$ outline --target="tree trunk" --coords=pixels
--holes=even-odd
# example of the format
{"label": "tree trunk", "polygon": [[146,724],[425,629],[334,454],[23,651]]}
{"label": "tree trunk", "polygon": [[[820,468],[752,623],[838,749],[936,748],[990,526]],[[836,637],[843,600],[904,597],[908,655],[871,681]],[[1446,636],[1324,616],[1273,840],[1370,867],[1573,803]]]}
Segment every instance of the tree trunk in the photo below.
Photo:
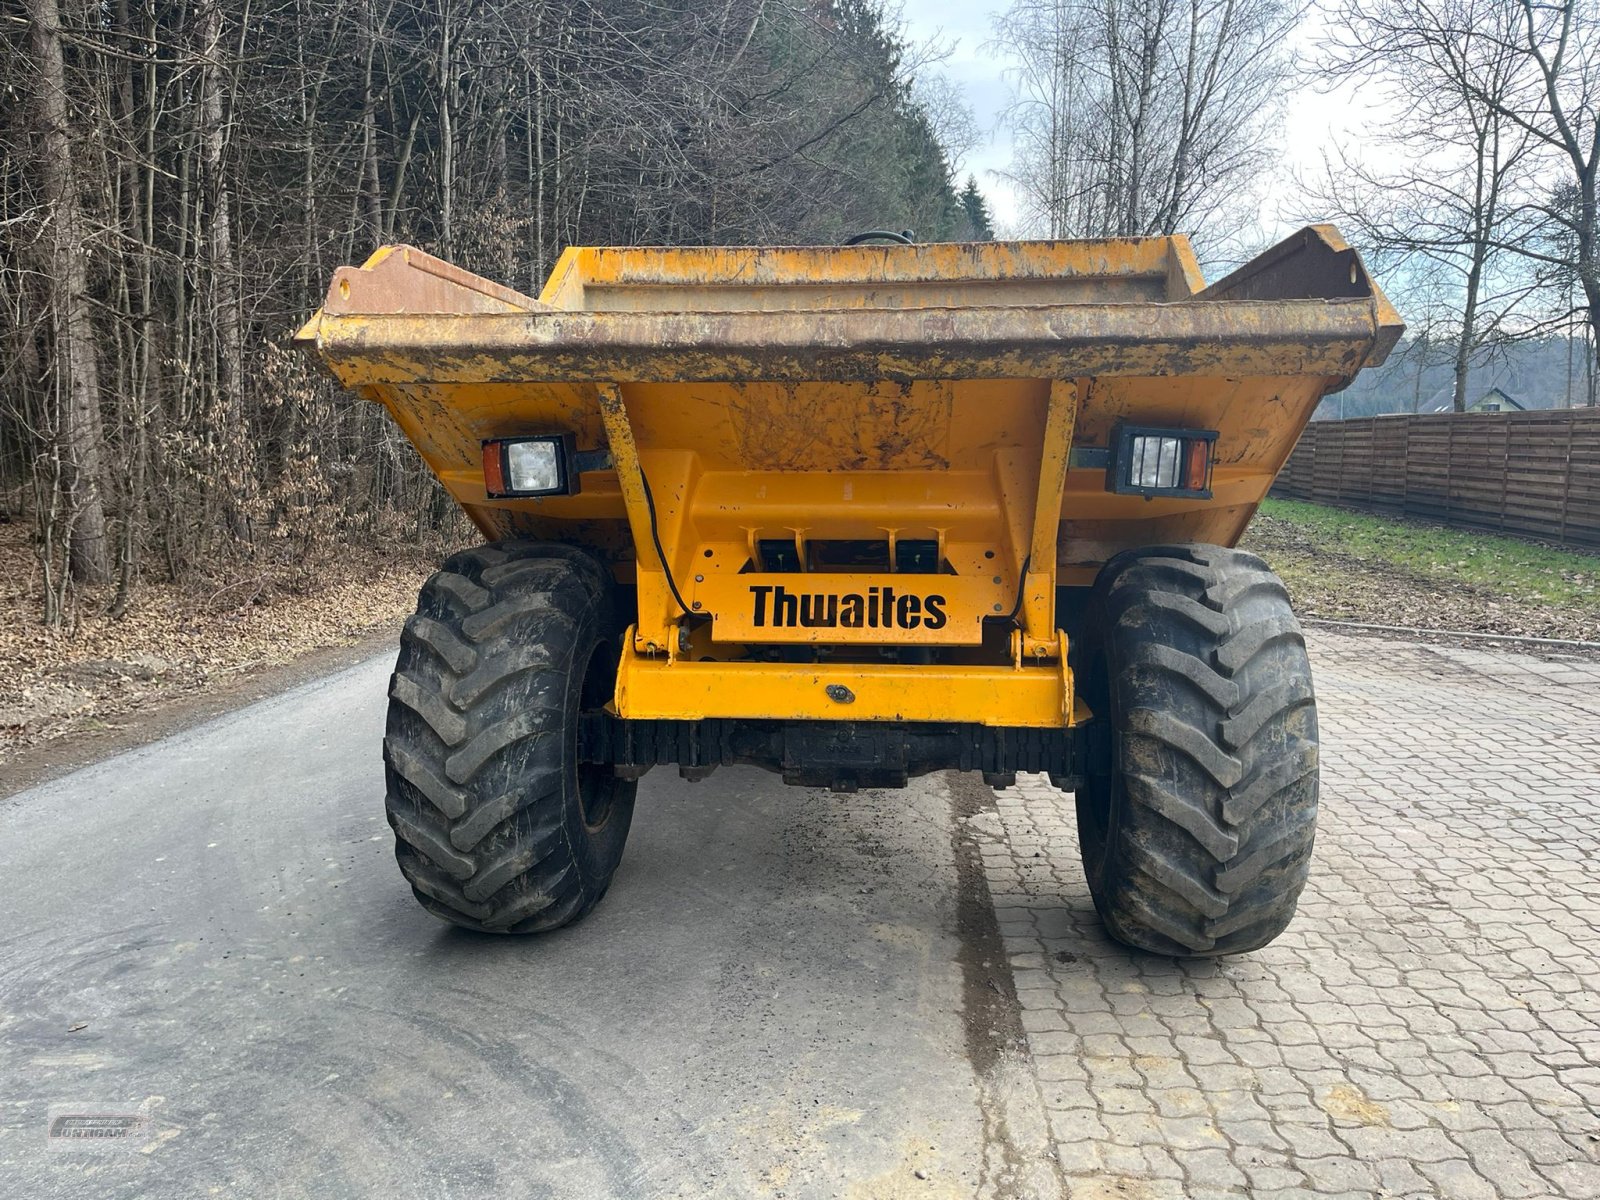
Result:
{"label": "tree trunk", "polygon": [[1582,224],[1579,241],[1578,273],[1585,296],[1590,346],[1586,406],[1594,408],[1600,400],[1596,386],[1600,363],[1600,256],[1596,243],[1600,241],[1600,204],[1596,201],[1595,163],[1590,163],[1587,179],[1583,180],[1584,189],[1581,212]]}
{"label": "tree trunk", "polygon": [[211,483],[222,488],[222,502],[236,539],[252,540],[245,505],[255,479],[247,464],[249,437],[243,420],[241,323],[233,236],[231,194],[223,172],[226,143],[223,97],[224,52],[221,41],[222,24],[219,0],[204,0],[198,13],[202,63],[199,123],[204,199],[209,209],[208,240],[211,296],[215,326],[215,393],[212,399],[211,431],[216,440],[220,476]]}
{"label": "tree trunk", "polygon": [[1474,245],[1472,262],[1468,275],[1462,315],[1462,325],[1456,347],[1454,361],[1453,410],[1458,413],[1466,411],[1471,357],[1476,344],[1479,296],[1484,260],[1487,254],[1486,233]]}
{"label": "tree trunk", "polygon": [[437,67],[440,89],[439,105],[441,156],[441,243],[443,256],[448,259],[454,258],[455,141],[454,116],[454,74],[452,29],[453,7],[447,0],[441,13],[439,54]]}
{"label": "tree trunk", "polygon": [[367,204],[367,218],[371,231],[371,246],[364,248],[364,252],[375,248],[384,236],[383,201],[379,169],[379,150],[376,117],[376,101],[374,85],[374,61],[377,43],[376,22],[372,0],[368,0],[363,9],[362,36],[364,44],[364,68],[362,110],[363,166],[362,175]]}
{"label": "tree trunk", "polygon": [[1600,362],[1600,199],[1597,195],[1596,176],[1600,169],[1600,138],[1596,138],[1596,157],[1578,171],[1579,203],[1575,271],[1586,305],[1585,319],[1589,337],[1586,407],[1597,406],[1596,367]]}
{"label": "tree trunk", "polygon": [[1453,412],[1462,413],[1466,411],[1466,397],[1470,367],[1470,344],[1464,335],[1457,343],[1454,365]]}
{"label": "tree trunk", "polygon": [[39,109],[42,128],[40,168],[44,194],[52,210],[48,272],[55,352],[55,433],[61,457],[60,483],[69,531],[69,560],[72,577],[84,582],[102,583],[110,577],[109,552],[101,484],[103,438],[96,342],[90,305],[86,247],[70,138],[58,0],[30,0],[33,46],[39,72]]}
{"label": "tree trunk", "polygon": [[1595,408],[1600,400],[1600,388],[1596,388],[1600,376],[1600,347],[1600,293],[1590,301],[1589,318],[1589,348],[1591,352],[1586,356],[1588,360],[1587,392],[1586,407]]}

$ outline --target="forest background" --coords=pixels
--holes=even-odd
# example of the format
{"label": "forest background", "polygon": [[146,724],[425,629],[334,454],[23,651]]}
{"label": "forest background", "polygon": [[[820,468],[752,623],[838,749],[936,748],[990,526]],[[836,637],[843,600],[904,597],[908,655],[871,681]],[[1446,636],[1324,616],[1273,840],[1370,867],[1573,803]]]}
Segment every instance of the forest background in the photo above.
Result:
{"label": "forest background", "polygon": [[[927,242],[994,237],[986,190],[1006,188],[1018,215],[1002,236],[1193,235],[1208,268],[1226,268],[1288,230],[1260,227],[1261,191],[1274,188],[1287,219],[1333,218],[1366,254],[1412,324],[1391,364],[1335,399],[1341,414],[1466,406],[1497,381],[1531,407],[1594,403],[1600,278],[1595,169],[1600,156],[1600,0],[1090,0],[1018,0],[993,15],[986,48],[1008,88],[1013,162],[981,181],[961,165],[986,132],[941,66],[948,42],[909,39],[897,14],[866,0],[0,0],[0,587],[5,610],[64,639],[153,603],[184,614],[262,604],[425,560],[465,533],[453,508],[381,412],[344,395],[288,347],[288,335],[317,302],[332,270],[387,242],[407,242],[534,293],[562,248],[575,244],[832,243],[865,228],[909,228]],[[1305,88],[1362,97],[1387,116],[1358,144],[1328,147],[1318,169],[1284,180],[1283,106]]]}

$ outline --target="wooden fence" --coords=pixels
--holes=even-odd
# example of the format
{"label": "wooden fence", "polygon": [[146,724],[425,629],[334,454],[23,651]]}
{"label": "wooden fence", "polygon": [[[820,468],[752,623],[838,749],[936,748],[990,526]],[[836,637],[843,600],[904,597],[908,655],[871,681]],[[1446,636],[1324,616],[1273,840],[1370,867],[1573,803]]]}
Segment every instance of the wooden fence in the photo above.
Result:
{"label": "wooden fence", "polygon": [[1274,484],[1273,494],[1437,521],[1454,526],[1520,534],[1589,549],[1600,549],[1600,408],[1505,413],[1398,415],[1310,423]]}

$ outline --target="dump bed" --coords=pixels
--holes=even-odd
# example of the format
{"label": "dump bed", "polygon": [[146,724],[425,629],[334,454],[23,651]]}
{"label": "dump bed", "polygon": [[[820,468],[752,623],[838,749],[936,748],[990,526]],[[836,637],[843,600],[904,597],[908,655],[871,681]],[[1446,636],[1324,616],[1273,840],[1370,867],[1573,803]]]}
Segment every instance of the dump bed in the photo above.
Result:
{"label": "dump bed", "polygon": [[[1208,288],[1185,238],[792,248],[573,248],[563,255],[537,301],[404,246],[380,249],[363,267],[339,269],[322,308],[299,333],[349,387],[385,406],[453,496],[489,538],[535,536],[589,546],[639,589],[638,650],[676,653],[678,620],[705,617],[711,628],[693,653],[714,657],[717,643],[862,644],[885,638],[876,628],[759,621],[756,600],[795,590],[795,575],[851,574],[853,590],[890,587],[907,572],[939,575],[949,619],[893,632],[901,643],[980,648],[996,618],[1023,622],[1032,656],[1054,654],[1054,587],[1089,584],[1103,561],[1123,548],[1166,542],[1235,543],[1319,400],[1389,353],[1403,326],[1354,253],[1330,226],[1309,227]],[[1107,486],[1114,435],[1128,426],[1215,432],[1205,495],[1140,494]],[[583,468],[571,495],[498,499],[485,484],[484,442],[540,434],[570,434]]]}
{"label": "dump bed", "polygon": [[564,530],[580,540],[621,534],[621,496],[604,481],[585,479],[582,499],[487,502],[478,451],[482,440],[526,428],[570,426],[586,445],[604,442],[594,384],[622,383],[640,450],[694,454],[701,472],[981,471],[995,451],[1040,443],[1044,380],[1084,380],[1072,445],[1103,448],[1118,419],[1218,429],[1214,501],[1149,500],[1105,492],[1102,463],[1082,453],[1069,473],[1058,552],[1066,581],[1085,582],[1097,564],[1120,547],[1177,539],[1234,543],[1320,398],[1388,354],[1403,326],[1354,253],[1327,227],[1312,227],[1207,289],[1185,238],[822,248],[570,249],[537,301],[459,271],[410,248],[384,248],[362,267],[339,270],[324,307],[301,331],[346,383],[386,405],[451,492],[486,532],[549,531],[546,521],[614,521],[615,530]]}

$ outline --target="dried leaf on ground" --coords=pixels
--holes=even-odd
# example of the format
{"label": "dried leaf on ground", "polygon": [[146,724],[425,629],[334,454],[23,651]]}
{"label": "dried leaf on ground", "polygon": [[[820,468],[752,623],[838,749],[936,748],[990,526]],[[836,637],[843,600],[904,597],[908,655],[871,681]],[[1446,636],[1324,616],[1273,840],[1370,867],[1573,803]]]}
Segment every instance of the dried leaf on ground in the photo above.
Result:
{"label": "dried leaf on ground", "polygon": [[437,549],[411,546],[339,547],[311,562],[251,563],[238,578],[188,586],[153,584],[142,586],[128,612],[118,619],[108,615],[115,595],[112,588],[86,590],[78,596],[75,622],[67,629],[49,629],[41,623],[36,561],[22,528],[0,526],[0,727],[0,762],[22,747],[123,718],[177,696],[203,690],[209,683],[289,661],[314,649],[351,644],[381,628],[395,626],[414,606],[417,589],[437,563]]}

